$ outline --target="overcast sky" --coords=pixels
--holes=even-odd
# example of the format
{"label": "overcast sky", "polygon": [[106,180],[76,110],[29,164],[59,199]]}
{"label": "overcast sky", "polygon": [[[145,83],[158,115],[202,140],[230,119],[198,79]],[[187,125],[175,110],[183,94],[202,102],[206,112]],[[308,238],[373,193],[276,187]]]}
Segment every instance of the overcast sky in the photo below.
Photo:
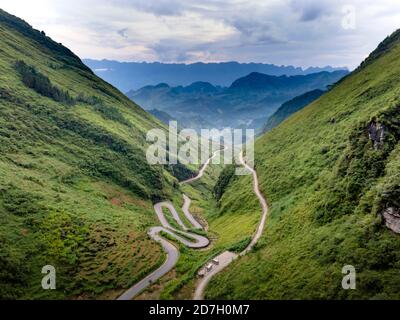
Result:
{"label": "overcast sky", "polygon": [[260,62],[307,67],[329,65],[355,67],[388,35],[400,27],[400,0],[219,0],[35,0],[0,0],[0,8],[24,19],[38,29],[43,30],[55,40],[67,46],[82,58],[111,59],[126,61],[194,62],[199,61],[209,62],[222,61]]}

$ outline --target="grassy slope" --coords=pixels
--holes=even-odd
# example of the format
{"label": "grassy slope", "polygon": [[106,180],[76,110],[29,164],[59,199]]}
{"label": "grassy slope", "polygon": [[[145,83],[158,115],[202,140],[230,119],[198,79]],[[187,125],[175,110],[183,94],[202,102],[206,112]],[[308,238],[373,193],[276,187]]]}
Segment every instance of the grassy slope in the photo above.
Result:
{"label": "grassy slope", "polygon": [[[158,225],[153,211],[152,200],[171,197],[174,178],[161,168],[148,166],[145,157],[145,133],[152,128],[161,127],[160,123],[133,103],[117,90],[97,77],[87,68],[70,51],[31,28],[22,21],[0,10],[0,269],[0,298],[50,298],[91,297],[110,298],[118,294],[118,289],[129,286],[163,261],[164,255],[159,246],[149,239],[146,233],[150,225]],[[16,60],[22,60],[49,78],[52,84],[69,92],[73,98],[81,95],[100,98],[105,109],[113,108],[124,121],[111,120],[90,103],[77,102],[73,105],[67,105],[41,95],[24,85],[14,67]],[[57,290],[41,290],[41,268],[49,263],[57,268]]]}
{"label": "grassy slope", "polygon": [[[262,190],[269,200],[271,210],[263,237],[252,253],[238,260],[211,282],[206,292],[207,298],[266,299],[318,299],[345,299],[400,298],[400,237],[384,227],[379,214],[383,208],[390,206],[399,207],[400,170],[400,77],[400,46],[397,32],[374,52],[363,66],[322,97],[258,140],[256,144],[256,166]],[[372,116],[377,116],[389,130],[383,150],[374,151],[365,129]],[[357,290],[346,291],[341,288],[342,267],[349,264],[355,266],[357,273]],[[250,185],[239,188],[233,183],[238,192],[229,196],[231,200],[238,196],[252,193]],[[236,203],[237,208],[250,207],[251,203]]]}
{"label": "grassy slope", "polygon": [[324,94],[324,91],[318,89],[306,93],[291,100],[284,103],[273,115],[269,117],[264,127],[264,133],[271,130],[293,114],[297,112],[319,98],[320,96]]}

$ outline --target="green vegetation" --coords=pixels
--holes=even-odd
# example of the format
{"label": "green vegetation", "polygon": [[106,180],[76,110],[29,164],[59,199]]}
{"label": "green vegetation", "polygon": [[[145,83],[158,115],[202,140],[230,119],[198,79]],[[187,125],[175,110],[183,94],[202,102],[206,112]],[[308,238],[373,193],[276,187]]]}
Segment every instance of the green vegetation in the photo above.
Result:
{"label": "green vegetation", "polygon": [[[207,237],[211,240],[210,246],[200,250],[194,250],[182,245],[171,237],[167,237],[179,247],[180,255],[176,268],[167,276],[160,279],[159,283],[146,290],[139,298],[191,299],[197,277],[197,272],[207,261],[226,250],[240,252],[247,246],[250,240],[250,236],[254,233],[260,218],[260,212],[253,209],[259,205],[255,194],[240,196],[238,198],[236,188],[241,188],[252,181],[251,176],[237,177],[232,175],[232,180],[239,181],[239,185],[227,185],[221,198],[230,199],[222,202],[225,204],[229,201],[246,203],[250,204],[248,209],[238,208],[228,208],[228,206],[220,206],[214,194],[215,190],[220,190],[222,184],[218,179],[222,170],[234,173],[234,166],[227,166],[225,169],[222,165],[212,164],[207,168],[205,175],[201,179],[191,183],[182,185],[182,191],[192,199],[190,210],[193,215],[208,225],[207,232],[200,230],[189,230]],[[172,200],[185,225],[189,225],[180,209],[183,203],[182,194],[177,194]],[[235,198],[230,198],[230,194],[236,194]],[[164,210],[169,220],[168,210]],[[216,187],[218,183],[220,187]]]}
{"label": "green vegetation", "polygon": [[240,241],[229,247],[228,246],[228,251],[233,251],[231,252],[239,253],[246,249],[249,244],[250,244],[252,238],[251,237],[247,237]]}
{"label": "green vegetation", "polygon": [[[158,224],[153,208],[153,201],[171,198],[177,191],[177,179],[162,166],[149,166],[144,153],[147,148],[146,132],[153,128],[164,128],[162,124],[133,103],[117,90],[97,77],[70,51],[19,19],[0,10],[0,247],[0,299],[113,298],[161,264],[165,258],[162,248],[148,237],[147,232],[150,227]],[[41,289],[42,267],[49,264],[55,266],[57,273],[57,290],[45,290]]]}
{"label": "green vegetation", "polygon": [[213,191],[214,197],[215,197],[217,201],[219,201],[225,192],[228,185],[233,182],[233,180],[235,176],[235,166],[233,165],[227,165],[223,170],[219,176],[218,180],[215,185]]}
{"label": "green vegetation", "polygon": [[288,101],[281,105],[281,106],[273,115],[269,117],[264,127],[264,133],[271,130],[293,114],[306,106],[316,100],[326,92],[318,89],[316,90],[310,91],[293,99]]}
{"label": "green vegetation", "polygon": [[[97,77],[70,51],[20,20],[0,10],[0,299],[112,298],[162,264],[165,258],[160,246],[147,236],[148,227],[159,225],[153,209],[153,202],[171,198],[176,208],[182,207],[182,191],[194,200],[190,209],[196,217],[207,220],[211,246],[203,250],[192,250],[180,245],[181,254],[172,279],[163,277],[160,298],[191,298],[197,270],[210,258],[225,250],[241,251],[248,244],[260,218],[260,205],[252,190],[252,176],[235,177],[234,166],[228,166],[216,182],[222,166],[211,166],[200,182],[179,186],[178,181],[193,175],[194,167],[178,166],[148,166],[145,155],[147,130],[165,126],[138,107],[117,90]],[[400,78],[400,47],[397,33],[385,41],[357,71],[343,80],[319,100],[304,109],[258,140],[256,146],[256,167],[262,189],[271,204],[269,217],[263,238],[247,256],[241,257],[211,282],[206,294],[208,298],[275,299],[365,299],[400,298],[400,238],[383,226],[380,214],[387,207],[399,208],[400,171]],[[366,132],[373,116],[384,125],[386,132],[383,146],[375,149]],[[357,291],[345,291],[341,289],[342,267],[348,264],[355,265],[357,272]],[[41,288],[41,268],[49,263],[57,269],[57,290],[46,291]]]}
{"label": "green vegetation", "polygon": [[[206,298],[241,299],[400,299],[400,236],[384,226],[380,213],[387,207],[399,208],[400,173],[400,77],[400,44],[398,31],[385,40],[357,71],[344,79],[318,100],[292,116],[270,132],[258,139],[255,148],[256,168],[262,190],[271,205],[264,235],[251,253],[240,258],[212,280],[206,291]],[[243,210],[252,206],[250,202],[234,200],[252,196],[251,184],[243,185],[241,180],[234,180],[221,200],[221,208]],[[382,147],[374,148],[366,130],[373,117],[385,126],[386,133]],[[357,290],[342,290],[341,283],[343,277],[342,268],[346,265],[354,265],[357,273]]]}
{"label": "green vegetation", "polygon": [[122,114],[117,108],[110,106],[109,106],[102,104],[97,104],[95,105],[94,106],[94,110],[100,113],[103,118],[106,119],[118,122],[129,127],[131,126],[131,123],[127,120],[125,118]]}
{"label": "green vegetation", "polygon": [[55,86],[52,85],[48,77],[45,76],[36,70],[34,67],[26,65],[27,64],[23,61],[18,60],[15,65],[16,70],[20,73],[23,83],[29,88],[34,89],[38,93],[44,96],[49,97],[58,102],[61,102],[69,104],[73,104],[74,102],[70,95],[68,91],[64,91]]}

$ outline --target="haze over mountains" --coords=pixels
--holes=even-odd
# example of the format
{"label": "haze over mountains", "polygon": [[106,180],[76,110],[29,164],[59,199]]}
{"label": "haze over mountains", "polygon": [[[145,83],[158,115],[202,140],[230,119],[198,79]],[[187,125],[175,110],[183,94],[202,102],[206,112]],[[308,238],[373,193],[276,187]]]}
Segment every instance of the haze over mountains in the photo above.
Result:
{"label": "haze over mountains", "polygon": [[131,90],[135,90],[148,85],[156,85],[160,83],[166,83],[171,86],[187,86],[197,81],[208,82],[215,86],[230,86],[232,82],[253,72],[262,73],[277,76],[285,75],[289,76],[296,75],[305,75],[325,71],[329,72],[348,69],[343,67],[336,68],[328,66],[324,67],[312,67],[304,69],[292,66],[279,66],[271,64],[255,63],[243,63],[233,62],[211,63],[175,64],[154,62],[150,63],[144,62],[122,62],[107,60],[102,60],[84,59],[83,62],[88,66],[99,76],[116,87],[123,92]]}
{"label": "haze over mountains", "polygon": [[[181,122],[182,126],[195,129],[206,128],[222,128],[227,127],[260,129],[264,126],[267,119],[281,104],[299,95],[312,90],[326,90],[328,86],[338,81],[348,73],[345,69],[340,71],[312,73],[307,75],[285,76],[273,76],[255,72],[236,80],[228,87],[214,86],[207,82],[195,82],[188,86],[182,86],[172,87],[165,83],[161,83],[155,86],[146,86],[138,90],[128,92],[127,96],[147,110],[160,110]],[[162,119],[166,118],[164,113]]]}

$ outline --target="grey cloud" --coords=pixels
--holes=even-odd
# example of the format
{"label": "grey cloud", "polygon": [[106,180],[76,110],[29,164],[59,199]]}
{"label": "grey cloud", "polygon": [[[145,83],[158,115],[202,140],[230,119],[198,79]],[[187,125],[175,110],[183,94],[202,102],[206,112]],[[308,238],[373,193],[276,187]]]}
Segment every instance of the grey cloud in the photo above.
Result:
{"label": "grey cloud", "polygon": [[301,21],[305,22],[312,21],[316,20],[320,18],[324,15],[329,13],[333,4],[332,1],[320,0],[322,1],[304,0],[291,0],[290,5],[293,11],[299,14]]}
{"label": "grey cloud", "polygon": [[179,16],[185,11],[195,12],[200,13],[224,12],[225,9],[232,5],[232,1],[228,0],[113,0],[111,1],[117,5],[122,5],[136,9],[144,12],[151,13],[157,16]]}
{"label": "grey cloud", "polygon": [[232,23],[236,30],[238,30],[241,36],[241,43],[246,44],[260,44],[258,45],[267,44],[280,43],[285,42],[276,35],[275,26],[273,22],[266,19],[262,19],[236,18]]}
{"label": "grey cloud", "polygon": [[180,15],[183,11],[186,6],[184,1],[174,0],[159,0],[155,1],[143,0],[115,0],[115,2],[120,5],[124,5],[144,12],[151,13],[157,16],[171,16]]}
{"label": "grey cloud", "polygon": [[[282,64],[296,64],[301,66],[330,64],[355,66],[387,35],[394,31],[398,25],[400,10],[400,4],[394,4],[394,0],[382,0],[378,2],[371,0],[287,0],[280,1],[238,0],[107,0],[61,0],[55,2],[58,15],[50,29],[55,23],[62,26],[67,39],[60,37],[59,41],[65,43],[72,42],[67,26],[76,27],[78,35],[87,29],[87,39],[83,33],[81,49],[77,44],[78,54],[89,57],[99,51],[91,50],[90,46],[106,49],[104,59],[112,52],[114,58],[126,59],[192,62],[198,60],[211,61],[231,60],[263,62]],[[355,30],[344,30],[341,25],[343,16],[342,9],[347,3],[356,6],[358,26]],[[212,32],[214,25],[217,36],[211,33],[209,39],[202,29]],[[379,23],[381,28],[376,28],[372,25]],[[153,14],[149,18],[143,12]],[[158,24],[156,29],[152,23]]]}
{"label": "grey cloud", "polygon": [[174,61],[178,62],[182,62],[189,61],[191,57],[188,53],[188,49],[187,44],[171,39],[167,39],[169,40],[164,40],[149,46],[154,52],[160,61],[172,62]]}
{"label": "grey cloud", "polygon": [[244,35],[246,36],[250,36],[260,31],[261,30],[266,31],[270,30],[271,26],[269,22],[265,21],[260,23],[259,21],[255,21],[254,19],[242,18],[240,18],[233,21],[233,26]]}
{"label": "grey cloud", "polygon": [[122,28],[124,29],[117,30],[117,32],[121,37],[126,38],[127,38],[127,34],[128,28]]}

